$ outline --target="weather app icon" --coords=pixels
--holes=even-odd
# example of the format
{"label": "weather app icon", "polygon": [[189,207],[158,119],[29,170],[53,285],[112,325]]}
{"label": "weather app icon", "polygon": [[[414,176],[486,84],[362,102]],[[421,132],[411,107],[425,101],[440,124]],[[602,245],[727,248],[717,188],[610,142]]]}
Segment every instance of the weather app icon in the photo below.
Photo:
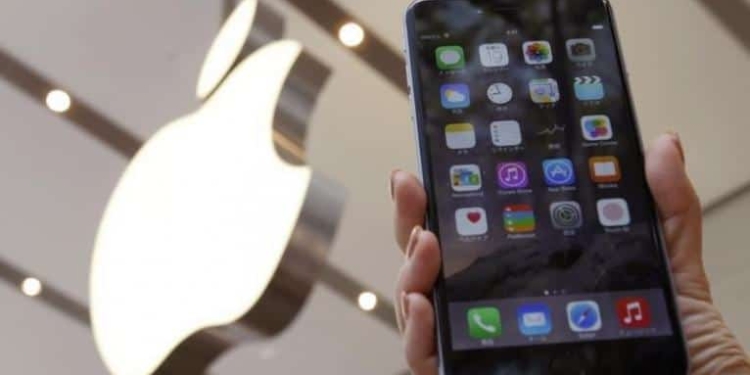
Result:
{"label": "weather app icon", "polygon": [[468,85],[464,84],[446,84],[441,86],[441,98],[442,106],[447,109],[462,109],[470,106],[470,93]]}

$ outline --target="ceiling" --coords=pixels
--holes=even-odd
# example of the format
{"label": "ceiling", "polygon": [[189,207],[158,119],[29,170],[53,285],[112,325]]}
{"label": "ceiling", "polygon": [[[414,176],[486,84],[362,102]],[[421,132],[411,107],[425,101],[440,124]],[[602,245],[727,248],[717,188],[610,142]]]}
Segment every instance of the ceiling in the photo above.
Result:
{"label": "ceiling", "polygon": [[[39,3],[22,0],[1,0],[0,46],[144,139],[171,120],[195,110],[199,104],[193,94],[201,61],[221,23],[221,2],[179,0],[108,2],[73,0]],[[750,180],[750,170],[737,163],[746,154],[744,140],[750,138],[745,116],[745,90],[750,84],[748,53],[692,0],[614,0],[644,138],[651,138],[668,129],[676,129],[685,141],[691,173],[704,201],[709,203]],[[380,78],[378,74],[282,0],[266,1],[285,16],[288,36],[302,41],[313,55],[332,67],[333,74],[312,116],[308,145],[310,163],[319,171],[340,182],[348,191],[347,204],[330,262],[381,293],[390,295],[401,259],[392,240],[387,178],[394,167],[415,170],[415,155],[407,101],[402,92]],[[44,108],[5,82],[0,81],[0,165],[2,175],[0,229],[1,254],[82,301],[87,300],[87,279],[90,248],[103,207],[127,161]],[[290,330],[273,342],[243,346],[221,360],[214,369],[215,374],[245,373],[247,369],[272,374],[303,372],[325,373],[394,374],[404,368],[396,333],[320,285],[303,314]],[[0,340],[0,359],[15,373],[39,374],[62,373],[95,374],[104,372],[86,329],[0,286],[0,329],[13,340]],[[407,1],[337,0],[343,6],[383,36],[394,49],[401,49],[401,15]]]}

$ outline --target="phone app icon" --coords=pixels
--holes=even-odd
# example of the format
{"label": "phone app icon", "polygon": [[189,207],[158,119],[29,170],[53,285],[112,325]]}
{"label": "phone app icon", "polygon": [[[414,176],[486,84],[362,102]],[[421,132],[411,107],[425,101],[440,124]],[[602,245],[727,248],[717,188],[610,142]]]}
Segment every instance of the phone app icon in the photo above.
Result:
{"label": "phone app icon", "polygon": [[489,100],[493,103],[500,105],[507,104],[512,100],[513,96],[513,91],[511,87],[504,83],[495,83],[490,85],[487,91],[487,95]]}
{"label": "phone app icon", "polygon": [[551,204],[550,209],[550,213],[553,225],[555,229],[564,230],[572,230],[581,228],[583,224],[583,216],[580,204],[574,201],[565,201],[561,202],[556,202]]}
{"label": "phone app icon", "polygon": [[482,184],[481,171],[479,165],[458,165],[451,167],[450,171],[452,187],[453,191],[458,192],[469,192],[481,190]]}
{"label": "phone app icon", "polygon": [[545,41],[530,41],[524,43],[523,46],[524,55],[526,63],[530,65],[550,64],[553,60],[552,48],[549,42]]}
{"label": "phone app icon", "polygon": [[536,228],[536,222],[533,208],[527,204],[519,204],[513,205],[506,206],[503,213],[504,227],[506,232],[514,234],[517,233],[527,233],[534,232]]}
{"label": "phone app icon", "polygon": [[517,311],[518,325],[521,333],[526,336],[549,335],[552,331],[551,309],[545,304],[535,303],[537,304],[526,304],[519,307]]}
{"label": "phone app icon", "polygon": [[613,137],[613,128],[609,117],[605,115],[595,115],[591,116],[584,116],[581,120],[581,125],[584,139],[588,141],[602,141],[611,140]]}
{"label": "phone app icon", "polygon": [[510,120],[505,121],[494,121],[490,126],[492,142],[494,146],[501,147],[505,147],[518,146],[522,144],[522,135],[520,125],[518,121]]}
{"label": "phone app icon", "polygon": [[567,305],[567,311],[569,327],[574,332],[579,333],[594,332],[599,331],[602,327],[602,321],[599,306],[595,301],[578,301],[576,302],[572,302]]}
{"label": "phone app icon", "polygon": [[497,169],[497,175],[498,185],[503,189],[509,190],[525,188],[529,186],[529,178],[526,164],[522,162],[507,162],[498,164]]}
{"label": "phone app icon", "polygon": [[591,101],[600,100],[605,97],[605,93],[604,86],[600,77],[595,75],[593,76],[584,76],[576,77],[574,83],[574,90],[577,98],[582,101]]}
{"label": "phone app icon", "polygon": [[476,136],[473,125],[469,123],[457,123],[455,124],[450,124],[446,126],[445,131],[446,143],[449,149],[456,150],[460,150],[474,148],[476,145]]}
{"label": "phone app icon", "polygon": [[503,67],[509,65],[509,54],[507,46],[502,43],[494,43],[490,44],[484,44],[479,47],[481,65],[485,67]]}
{"label": "phone app icon", "polygon": [[483,208],[476,207],[474,208],[465,208],[457,210],[455,213],[456,226],[458,234],[462,236],[477,236],[486,234],[488,231],[487,217],[486,212]]}
{"label": "phone app icon", "polygon": [[593,157],[589,159],[589,167],[592,181],[596,183],[615,183],[620,181],[622,177],[619,161],[615,156],[604,156],[602,157]]}
{"label": "phone app icon", "polygon": [[617,227],[630,225],[631,219],[628,203],[624,199],[618,198],[616,199],[602,199],[597,202],[597,208],[600,224],[605,227]]}
{"label": "phone app icon", "polygon": [[560,99],[560,93],[558,84],[556,80],[551,78],[546,79],[535,79],[529,82],[529,87],[530,95],[533,102],[539,104],[557,103]]}
{"label": "phone app icon", "polygon": [[502,336],[502,327],[500,311],[496,308],[492,307],[471,308],[467,313],[467,317],[469,330],[469,335],[472,339],[483,340],[493,339]]}
{"label": "phone app icon", "polygon": [[441,70],[455,70],[465,68],[465,56],[463,48],[459,46],[444,46],[437,48],[436,53],[437,66]]}
{"label": "phone app icon", "polygon": [[652,320],[651,307],[647,300],[643,298],[633,297],[619,299],[616,303],[616,309],[620,326],[623,328],[629,329],[648,328],[652,326]]}
{"label": "phone app icon", "polygon": [[441,95],[441,100],[442,106],[446,109],[462,109],[470,106],[470,93],[468,85],[464,84],[443,84],[440,89]]}
{"label": "phone app icon", "polygon": [[558,158],[556,159],[548,159],[543,162],[543,168],[546,184],[551,187],[560,186],[568,186],[576,184],[576,178],[573,163],[570,159],[564,158]]}
{"label": "phone app icon", "polygon": [[596,51],[594,42],[592,39],[584,38],[579,39],[571,39],[566,42],[566,45],[569,59],[574,62],[590,62],[596,60]]}

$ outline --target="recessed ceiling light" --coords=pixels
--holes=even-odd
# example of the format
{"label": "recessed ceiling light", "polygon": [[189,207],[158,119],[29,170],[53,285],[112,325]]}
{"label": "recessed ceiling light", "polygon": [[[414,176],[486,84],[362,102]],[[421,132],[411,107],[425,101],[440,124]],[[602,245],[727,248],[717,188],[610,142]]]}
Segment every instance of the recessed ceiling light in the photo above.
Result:
{"label": "recessed ceiling light", "polygon": [[361,309],[365,311],[372,311],[377,305],[378,300],[376,295],[371,292],[364,292],[359,295],[358,302]]}
{"label": "recessed ceiling light", "polygon": [[364,29],[358,24],[353,22],[345,23],[339,30],[339,34],[338,35],[340,40],[345,46],[350,47],[356,47],[360,45],[364,41],[365,35]]}
{"label": "recessed ceiling light", "polygon": [[35,297],[42,293],[42,285],[39,280],[35,278],[30,277],[25,279],[24,279],[21,285],[21,289],[24,294],[30,297]]}
{"label": "recessed ceiling light", "polygon": [[50,110],[59,113],[66,112],[70,108],[71,104],[71,99],[69,95],[64,91],[56,89],[49,92],[46,97],[46,103]]}

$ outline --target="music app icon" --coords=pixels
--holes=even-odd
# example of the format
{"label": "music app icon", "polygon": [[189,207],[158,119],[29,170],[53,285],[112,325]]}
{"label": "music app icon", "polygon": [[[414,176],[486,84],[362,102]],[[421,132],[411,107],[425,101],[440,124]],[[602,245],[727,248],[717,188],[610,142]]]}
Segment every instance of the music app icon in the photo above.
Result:
{"label": "music app icon", "polygon": [[616,305],[616,309],[620,326],[623,328],[631,329],[638,328],[648,328],[652,326],[652,318],[650,305],[646,299],[635,297],[623,298],[617,301]]}
{"label": "music app icon", "polygon": [[497,167],[497,180],[500,187],[507,190],[518,189],[522,189],[528,187],[529,183],[528,171],[525,163],[521,162],[507,162],[505,163],[500,163]]}

